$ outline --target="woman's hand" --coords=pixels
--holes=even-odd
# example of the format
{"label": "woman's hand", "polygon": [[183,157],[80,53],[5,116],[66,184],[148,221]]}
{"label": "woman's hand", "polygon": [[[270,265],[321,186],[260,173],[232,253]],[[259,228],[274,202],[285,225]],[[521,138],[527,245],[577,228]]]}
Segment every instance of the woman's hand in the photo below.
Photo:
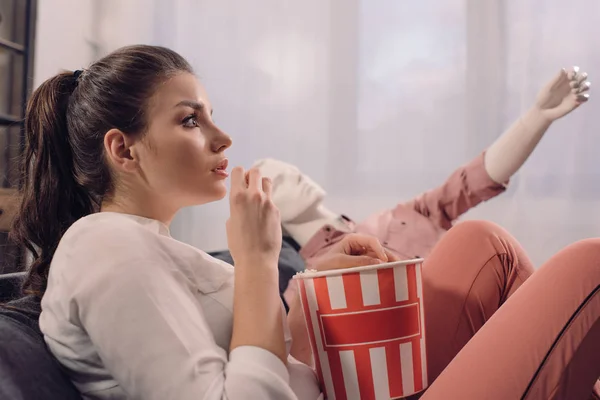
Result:
{"label": "woman's hand", "polygon": [[285,364],[287,357],[283,328],[283,317],[284,311],[279,298],[278,283],[278,258],[281,248],[282,235],[279,212],[271,200],[271,181],[262,177],[257,169],[252,169],[246,174],[242,168],[237,167],[232,170],[230,201],[230,217],[227,223],[227,234],[230,251],[235,263],[234,272],[235,276],[232,336],[230,346],[232,353],[237,347],[250,346],[262,348],[272,353]]}
{"label": "woman's hand", "polygon": [[377,238],[372,236],[357,234],[349,234],[340,241],[331,247],[327,254],[319,257],[312,262],[310,267],[320,271],[371,265],[394,261],[398,261],[399,258],[383,247]]}
{"label": "woman's hand", "polygon": [[[372,236],[357,234],[350,234],[331,247],[327,253],[312,261],[308,267],[322,271],[371,265],[395,261],[400,261],[398,257],[382,246],[378,239]],[[308,333],[302,312],[295,282],[290,282],[284,296],[290,307],[290,311],[288,315],[288,322],[293,338],[291,350],[291,355],[298,360],[313,367],[313,358]]]}
{"label": "woman's hand", "polygon": [[276,269],[281,248],[282,234],[279,211],[272,202],[271,195],[271,181],[267,178],[263,178],[257,169],[251,169],[246,173],[242,167],[237,167],[232,170],[231,179],[230,208],[230,217],[227,224],[228,245],[236,266],[255,268],[268,267]]}

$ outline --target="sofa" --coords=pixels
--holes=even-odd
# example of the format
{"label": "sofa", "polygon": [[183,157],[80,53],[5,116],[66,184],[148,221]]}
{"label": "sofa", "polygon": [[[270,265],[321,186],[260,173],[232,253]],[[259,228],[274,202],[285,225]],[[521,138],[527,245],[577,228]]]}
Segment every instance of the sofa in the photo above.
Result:
{"label": "sofa", "polygon": [[41,310],[39,301],[32,296],[22,296],[20,287],[25,276],[21,273],[0,275],[0,296],[1,300],[0,311],[0,399],[21,400],[82,400],[78,392],[47,348],[38,324],[38,320]]}

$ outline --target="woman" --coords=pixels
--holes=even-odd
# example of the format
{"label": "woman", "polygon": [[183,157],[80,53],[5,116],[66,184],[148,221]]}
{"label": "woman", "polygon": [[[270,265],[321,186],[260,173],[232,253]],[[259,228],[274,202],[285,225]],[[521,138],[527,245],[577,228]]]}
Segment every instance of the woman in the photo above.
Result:
{"label": "woman", "polygon": [[[278,295],[277,260],[282,241],[279,214],[271,199],[271,183],[256,171],[231,170],[230,217],[227,227],[229,245],[236,269],[170,237],[168,226],[178,209],[221,199],[226,195],[227,161],[224,155],[232,140],[213,123],[211,103],[188,63],[176,53],[162,47],[134,46],[120,49],[81,71],[61,73],[42,84],[34,93],[27,108],[26,125],[25,181],[21,211],[14,228],[15,237],[33,252],[34,258],[25,287],[42,298],[40,325],[50,349],[87,399],[318,399],[321,395],[312,369],[295,359],[309,359],[309,350],[300,344],[290,351],[291,336],[301,343],[306,331],[296,303],[291,304],[289,323],[284,323],[285,315]],[[582,341],[591,349],[600,341],[598,296],[600,241],[592,240],[568,248],[537,273],[503,305],[440,376],[423,398],[456,398],[463,395],[465,378],[474,379],[475,386],[484,381],[493,394],[490,398],[506,399],[507,384],[523,395],[532,376],[520,376],[516,384],[472,364],[494,353],[498,366],[515,371],[535,352],[547,351],[554,346],[538,338],[552,335],[553,340],[563,336],[541,323],[565,320],[578,300],[582,319],[566,336],[569,347]],[[600,351],[577,352],[571,363],[550,362],[551,366],[561,365],[558,377],[543,378],[540,390],[553,390],[574,399],[588,397],[598,371],[584,371],[575,381],[559,374],[600,365]],[[392,260],[376,239],[351,234],[316,264],[317,268],[338,268]],[[508,324],[528,315],[535,310],[541,322],[534,332],[541,335],[525,336],[514,344],[527,350],[510,359],[495,353],[496,343],[505,339],[486,327]],[[541,318],[546,287],[555,287],[559,318]],[[430,258],[443,258],[445,250],[442,245]],[[537,364],[542,374],[547,370],[544,359]],[[589,301],[584,303],[580,296],[587,291]]]}

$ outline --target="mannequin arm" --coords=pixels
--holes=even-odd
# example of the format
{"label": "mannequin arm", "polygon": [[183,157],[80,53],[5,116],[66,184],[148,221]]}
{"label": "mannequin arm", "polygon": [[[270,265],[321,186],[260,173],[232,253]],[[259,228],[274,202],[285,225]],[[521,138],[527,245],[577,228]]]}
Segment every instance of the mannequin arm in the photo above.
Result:
{"label": "mannequin arm", "polygon": [[505,191],[505,185],[493,181],[484,167],[484,154],[479,155],[468,163],[459,167],[441,185],[423,193],[406,203],[398,205],[414,210],[430,220],[436,225],[446,230],[451,228],[455,220],[465,212],[481,203],[494,197]]}
{"label": "mannequin arm", "polygon": [[576,66],[572,72],[561,71],[556,77],[545,86],[539,94],[534,106],[523,115],[502,135],[492,145],[485,153],[485,168],[490,177],[496,182],[501,183],[507,182],[511,176],[519,170],[538,144],[551,124],[556,120],[566,115],[577,108],[590,97],[587,93],[591,84],[587,80],[587,73],[579,73]]}
{"label": "mannequin arm", "polygon": [[525,162],[537,145],[552,122],[562,117],[577,108],[589,98],[588,90],[590,86],[586,73],[581,73],[576,66],[571,73],[563,70],[540,91],[534,105],[502,135],[497,140],[486,152],[458,169],[441,185],[420,195],[403,205],[413,209],[444,229],[449,229],[460,215],[479,204],[503,192],[510,178]]}

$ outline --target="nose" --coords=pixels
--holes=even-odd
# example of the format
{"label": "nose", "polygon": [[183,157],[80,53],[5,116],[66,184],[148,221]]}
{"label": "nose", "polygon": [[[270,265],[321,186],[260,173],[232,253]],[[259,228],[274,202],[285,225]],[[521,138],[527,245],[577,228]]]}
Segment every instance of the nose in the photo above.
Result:
{"label": "nose", "polygon": [[216,153],[220,153],[224,151],[232,145],[232,140],[230,136],[221,130],[217,128],[211,144],[212,151]]}

